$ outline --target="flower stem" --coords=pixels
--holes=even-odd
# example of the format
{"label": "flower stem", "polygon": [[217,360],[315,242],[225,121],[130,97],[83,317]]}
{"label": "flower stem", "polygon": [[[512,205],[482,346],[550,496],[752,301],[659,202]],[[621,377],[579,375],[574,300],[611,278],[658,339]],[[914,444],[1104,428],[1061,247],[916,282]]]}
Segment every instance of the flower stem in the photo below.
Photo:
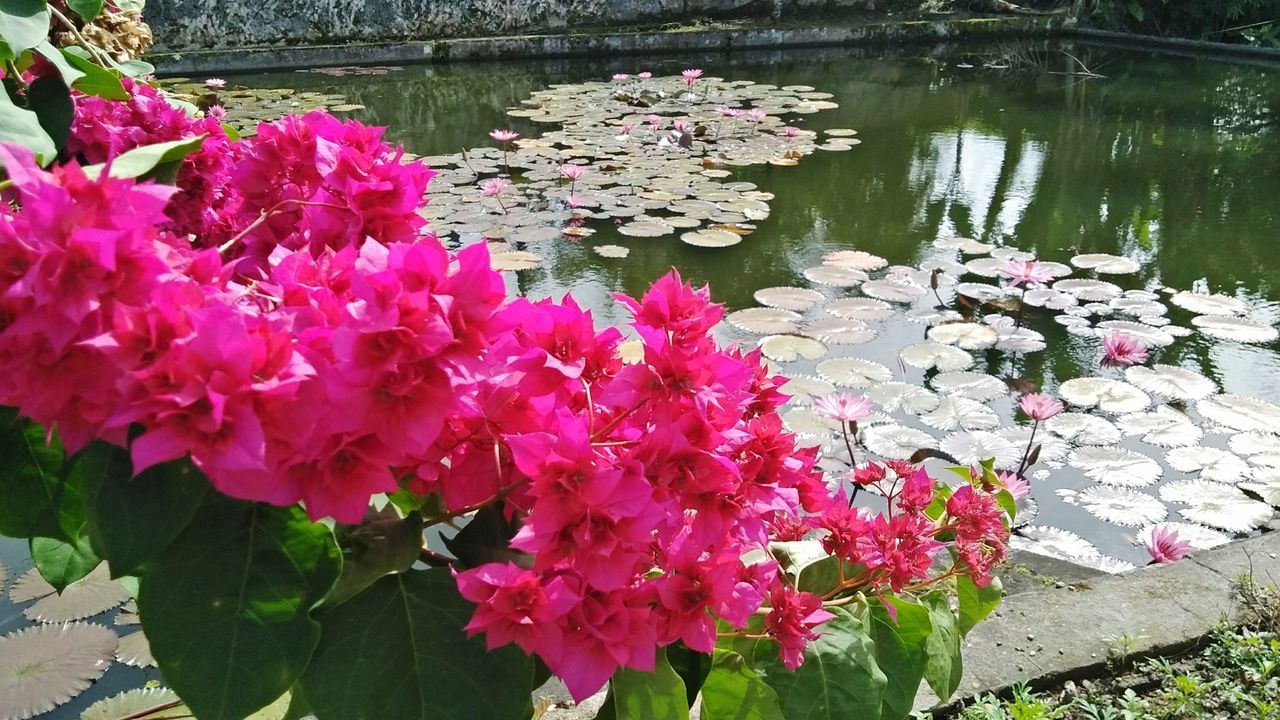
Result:
{"label": "flower stem", "polygon": [[1028,462],[1034,442],[1040,420],[1034,420],[1033,427],[1028,443],[1018,468],[1017,475],[1021,478],[1026,471]]}
{"label": "flower stem", "polygon": [[[841,429],[843,438],[850,460],[851,471],[856,472],[856,458],[852,443],[849,436],[848,427],[852,424],[856,437],[856,423],[848,423],[841,421]],[[859,491],[860,487],[855,481],[853,485],[853,489],[850,495],[849,506],[852,507]]]}

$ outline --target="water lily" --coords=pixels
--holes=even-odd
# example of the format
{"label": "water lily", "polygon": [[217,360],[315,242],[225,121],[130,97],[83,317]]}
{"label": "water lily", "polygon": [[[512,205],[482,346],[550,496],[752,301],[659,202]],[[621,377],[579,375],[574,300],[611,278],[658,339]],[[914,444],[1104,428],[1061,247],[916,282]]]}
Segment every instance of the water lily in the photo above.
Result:
{"label": "water lily", "polygon": [[221,78],[210,78],[204,81],[205,86],[211,89],[221,89],[226,87],[227,81]]}
{"label": "water lily", "polygon": [[1103,344],[1105,356],[1102,364],[1113,367],[1125,367],[1140,364],[1146,361],[1149,355],[1148,349],[1135,338],[1122,332],[1115,332],[1104,337]]}
{"label": "water lily", "polygon": [[582,177],[587,173],[587,168],[581,165],[567,164],[563,164],[559,166],[560,174],[571,181],[571,186],[570,195],[576,194],[576,181]]}
{"label": "water lily", "polygon": [[1190,554],[1193,549],[1189,542],[1182,540],[1176,530],[1164,527],[1154,527],[1144,545],[1153,563],[1162,564],[1174,562],[1183,558]]}
{"label": "water lily", "polygon": [[999,274],[1009,279],[1012,285],[1017,286],[1032,284],[1047,284],[1053,281],[1053,275],[1047,267],[1034,260],[1009,260],[998,270]]}
{"label": "water lily", "polygon": [[1041,394],[1032,393],[1022,396],[1019,402],[1019,406],[1026,415],[1037,422],[1045,421],[1061,413],[1064,409],[1063,403],[1058,399]]}
{"label": "water lily", "polygon": [[480,183],[481,194],[485,197],[492,197],[497,201],[504,214],[506,213],[505,205],[502,202],[500,195],[510,186],[510,182],[503,178],[491,178]]}
{"label": "water lily", "polygon": [[508,156],[510,143],[520,137],[520,133],[507,129],[494,129],[488,134],[491,138],[503,144],[504,166],[505,164],[509,175],[510,173],[510,168]]}
{"label": "water lily", "polygon": [[815,399],[813,406],[814,411],[820,415],[844,422],[857,422],[864,419],[870,415],[873,405],[872,401],[865,396],[842,392]]}

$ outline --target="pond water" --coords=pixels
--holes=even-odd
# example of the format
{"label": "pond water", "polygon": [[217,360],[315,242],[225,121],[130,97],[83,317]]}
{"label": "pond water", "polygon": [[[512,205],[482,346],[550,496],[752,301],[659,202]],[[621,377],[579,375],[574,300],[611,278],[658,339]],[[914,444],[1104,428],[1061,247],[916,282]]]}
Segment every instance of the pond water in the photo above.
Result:
{"label": "pond water", "polygon": [[[784,118],[800,130],[854,129],[861,143],[844,152],[817,150],[789,168],[766,164],[731,168],[726,182],[744,182],[772,195],[769,216],[733,248],[694,247],[680,241],[680,231],[659,237],[629,237],[617,231],[612,218],[587,221],[597,233],[585,239],[559,238],[527,247],[546,259],[540,267],[508,274],[511,291],[541,298],[571,291],[605,323],[626,321],[610,294],[638,294],[673,266],[693,282],[706,283],[730,311],[756,307],[755,292],[772,287],[814,288],[828,301],[864,295],[859,288],[818,285],[804,275],[836,250],[864,250],[892,266],[947,267],[960,282],[1000,283],[949,264],[983,257],[936,246],[956,236],[1032,253],[1041,260],[1066,263],[1079,254],[1108,253],[1137,261],[1137,271],[1113,276],[1078,270],[1072,277],[1100,278],[1124,290],[1150,290],[1123,300],[1160,303],[1170,325],[1190,332],[1152,350],[1152,362],[1188,368],[1222,390],[1280,404],[1280,346],[1273,340],[1238,342],[1196,332],[1192,313],[1170,302],[1169,289],[1221,293],[1243,302],[1243,316],[1264,328],[1280,321],[1277,244],[1280,239],[1280,69],[1079,46],[1068,48],[1077,62],[1055,47],[1011,43],[1004,46],[905,49],[897,51],[808,50],[751,54],[412,67],[375,74],[295,73],[230,78],[232,85],[328,93],[363,108],[347,113],[363,122],[390,126],[388,137],[427,157],[490,144],[488,130],[507,126],[532,139],[553,128],[505,113],[548,85],[604,80],[617,71],[672,75],[687,67],[705,67],[707,75],[784,86],[805,85],[830,94],[839,107]],[[1166,457],[1169,442],[1142,440],[1135,415],[1071,408],[1115,423],[1126,432],[1092,447],[1122,447],[1149,460],[1089,459],[1090,446],[1051,435],[1032,479],[1035,514],[1026,544],[1115,571],[1147,560],[1136,540],[1140,527],[1152,521],[1218,520],[1235,506],[1187,481],[1203,475],[1235,491],[1224,472],[1278,485],[1279,423],[1243,433],[1270,417],[1270,406],[1203,419],[1195,402],[1175,402],[1160,412],[1188,410],[1202,437],[1176,442],[1230,452],[1232,457]],[[1045,350],[977,349],[970,372],[1029,381],[1054,394],[1062,381],[1085,376],[1123,379],[1122,371],[1100,368],[1101,341],[1087,323],[1134,319],[1111,308],[1069,328],[1057,312],[1029,306],[1021,323],[1044,337]],[[893,305],[893,315],[867,324],[876,336],[853,346],[831,343],[826,358],[851,357],[874,361],[891,373],[860,388],[885,402],[912,405],[901,382],[930,388],[928,405],[947,393],[946,380],[900,359],[903,348],[926,342],[929,326],[907,318],[906,310],[926,311],[938,301],[929,295]],[[916,429],[953,454],[967,442],[1020,449],[1026,434],[980,440],[919,408],[886,412],[863,438],[872,449],[892,451],[903,428]],[[117,665],[93,691],[47,715],[74,719],[93,700],[159,676]],[[841,470],[839,449],[801,400],[787,418],[831,453],[831,469]],[[976,388],[974,392],[1005,428],[1013,427],[1015,394]],[[0,539],[0,556],[13,578],[30,567],[24,544]],[[0,635],[26,624],[22,608],[0,597]],[[819,388],[820,359],[776,364]],[[725,324],[724,339],[754,345],[760,336]],[[952,401],[960,421],[980,428],[981,412]],[[627,247],[627,258],[605,258],[592,250],[601,244]],[[942,283],[941,300],[955,305],[954,281]],[[479,236],[459,232],[445,238],[454,244],[478,241]],[[825,317],[822,307],[803,312],[806,321]],[[1245,515],[1261,504],[1239,495]],[[1087,78],[1074,74],[1084,66],[1105,77]],[[924,287],[928,274],[905,276]],[[1186,429],[1157,423],[1172,436]],[[1256,532],[1265,517],[1239,529]]]}

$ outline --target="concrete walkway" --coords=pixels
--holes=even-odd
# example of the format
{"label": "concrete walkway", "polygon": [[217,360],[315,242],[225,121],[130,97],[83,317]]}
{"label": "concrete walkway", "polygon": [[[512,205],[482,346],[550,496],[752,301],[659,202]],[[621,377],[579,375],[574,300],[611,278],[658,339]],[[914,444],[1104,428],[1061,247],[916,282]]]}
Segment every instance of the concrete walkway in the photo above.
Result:
{"label": "concrete walkway", "polygon": [[[1233,618],[1238,610],[1232,594],[1232,582],[1249,573],[1260,586],[1280,583],[1280,533],[1272,533],[1194,554],[1178,563],[1144,568],[1123,575],[1094,578],[1065,588],[1028,592],[1007,597],[998,612],[971,632],[963,646],[964,678],[956,699],[969,698],[982,693],[1007,691],[1019,682],[1045,685],[1106,674],[1108,654],[1122,648],[1131,658],[1177,652],[1203,641],[1224,618]],[[938,703],[925,687],[917,701],[916,708],[925,711]]]}

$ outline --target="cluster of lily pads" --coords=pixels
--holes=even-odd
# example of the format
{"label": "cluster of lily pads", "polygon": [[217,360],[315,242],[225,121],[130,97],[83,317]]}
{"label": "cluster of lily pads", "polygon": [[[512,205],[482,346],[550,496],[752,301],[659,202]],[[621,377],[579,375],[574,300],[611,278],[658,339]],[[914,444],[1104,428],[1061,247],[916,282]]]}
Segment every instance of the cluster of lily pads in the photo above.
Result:
{"label": "cluster of lily pads", "polygon": [[[32,624],[0,638],[0,719],[25,720],[69,702],[90,687],[116,663],[137,668],[154,668],[156,664],[141,629],[129,588],[110,577],[105,563],[59,593],[33,568],[20,576],[9,586],[7,569],[0,563],[0,588]],[[122,717],[150,718],[142,710],[177,702],[176,696],[165,688],[151,687],[134,690],[95,703],[80,716],[84,720],[115,720]],[[98,620],[114,612],[110,627]]]}
{"label": "cluster of lily pads", "polygon": [[[782,117],[836,108],[830,95],[800,84],[785,87],[701,76],[700,71],[688,71],[684,77],[616,76],[612,81],[557,85],[534,94],[508,114],[551,128],[537,138],[523,138],[511,131],[494,131],[500,146],[477,147],[453,154],[423,158],[440,173],[432,180],[431,202],[424,212],[439,237],[464,243],[489,240],[497,269],[527,270],[542,263],[536,247],[566,238],[584,238],[596,233],[589,220],[613,221],[620,235],[634,239],[674,236],[695,247],[723,248],[737,244],[769,216],[773,194],[759,190],[753,183],[729,181],[731,167],[764,164],[792,166],[816,150],[843,151],[858,143],[852,130],[826,130],[823,136],[785,124]],[[631,249],[617,244],[593,247],[602,257],[624,258]]]}
{"label": "cluster of lily pads", "polygon": [[[1014,422],[1014,398],[1035,388],[1016,374],[1029,356],[1046,348],[1045,336],[1031,326],[1049,317],[1090,348],[1100,362],[1098,374],[1061,380],[1055,391],[1070,409],[1043,424],[1037,468],[1029,473],[1033,494],[1023,500],[1015,546],[1116,573],[1134,568],[1130,561],[1108,555],[1074,531],[1035,524],[1039,499],[1057,495],[1059,518],[1077,506],[1116,530],[1100,531],[1109,547],[1142,544],[1156,528],[1173,529],[1196,549],[1211,547],[1266,526],[1280,502],[1280,406],[1259,399],[1219,392],[1218,383],[1194,370],[1159,361],[1163,349],[1196,334],[1224,342],[1271,344],[1280,336],[1249,302],[1236,296],[1160,288],[1124,289],[1106,277],[1138,273],[1142,266],[1131,258],[1099,253],[1076,255],[1068,264],[1036,260],[1031,253],[957,237],[939,239],[919,266],[892,266],[884,259],[859,250],[836,250],[802,273],[809,287],[767,287],[754,293],[759,305],[729,313],[727,335],[756,344],[781,373],[793,378],[786,388],[793,396],[784,422],[824,450],[824,465],[836,477],[850,470],[839,422],[812,410],[813,401],[840,390],[863,393],[876,403],[877,413],[858,424],[857,461],[911,458],[922,449],[967,465],[994,457],[996,469],[1016,471],[1028,446],[1032,428]],[[1103,339],[1121,334],[1143,346],[1153,361],[1126,368],[1102,369]],[[1011,265],[1029,261],[1042,272],[1044,283],[1016,284],[1005,278]]]}
{"label": "cluster of lily pads", "polygon": [[161,86],[172,100],[189,103],[202,109],[219,105],[225,112],[224,123],[243,136],[255,134],[259,123],[265,118],[273,118],[291,114],[303,114],[320,108],[339,113],[364,109],[363,105],[351,103],[341,94],[286,88],[253,88],[237,84],[228,86],[224,81],[217,79],[196,81],[186,78],[171,78],[161,81]]}

